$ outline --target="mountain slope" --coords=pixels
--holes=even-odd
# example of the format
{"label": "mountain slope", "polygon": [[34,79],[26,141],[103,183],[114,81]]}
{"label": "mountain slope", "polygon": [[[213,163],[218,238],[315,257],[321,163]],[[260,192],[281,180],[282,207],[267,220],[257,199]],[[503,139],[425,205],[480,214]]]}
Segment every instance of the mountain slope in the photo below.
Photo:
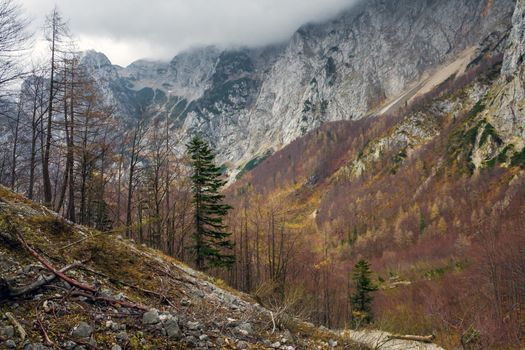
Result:
{"label": "mountain slope", "polygon": [[520,348],[524,338],[523,318],[519,310],[524,306],[525,294],[522,275],[515,273],[523,268],[525,189],[524,127],[523,48],[525,2],[519,0],[515,7],[512,30],[503,55],[487,51],[485,56],[469,65],[463,73],[453,74],[427,93],[412,100],[395,115],[328,123],[294,141],[262,162],[229,189],[231,201],[240,209],[232,214],[232,223],[248,217],[247,226],[236,230],[237,243],[273,236],[258,229],[274,224],[283,232],[281,242],[293,257],[286,279],[289,284],[296,284],[305,289],[305,297],[316,301],[311,308],[311,318],[320,323],[332,325],[346,324],[348,317],[347,297],[349,292],[348,273],[357,260],[364,257],[371,261],[380,288],[375,303],[376,327],[394,332],[437,335],[437,343],[446,348]]}
{"label": "mountain slope", "polygon": [[327,121],[358,119],[395,100],[424,77],[430,69],[454,60],[463,50],[473,47],[474,54],[470,59],[476,61],[486,52],[501,52],[508,34],[515,0],[425,1],[406,0],[386,1],[375,0],[361,2],[327,23],[307,25],[299,29],[287,43],[260,49],[221,50],[211,47],[192,50],[178,55],[169,63],[138,61],[125,68],[113,66],[100,54],[88,51],[83,60],[97,79],[109,100],[117,104],[122,115],[132,118],[142,114],[170,117],[183,135],[202,132],[218,150],[219,160],[227,165],[232,175],[236,175],[244,165],[256,156],[276,151],[299,136]]}
{"label": "mountain slope", "polygon": [[[69,223],[54,213],[0,187],[0,307],[3,313],[11,318],[0,317],[0,349],[18,348],[43,350],[52,348],[75,349],[188,349],[290,349],[333,348],[330,344],[340,344],[334,348],[357,348],[347,339],[327,330],[322,330],[298,320],[283,318],[258,305],[248,295],[216,286],[222,282],[195,271],[156,251],[123,239],[116,235],[104,234]],[[68,276],[74,280],[68,282],[60,278],[52,279],[53,274],[34,258],[38,255],[42,259],[57,266],[69,266]],[[32,289],[24,293],[21,289],[44,278],[50,281],[42,287]],[[19,325],[27,334],[22,336],[18,328],[10,324]],[[73,283],[81,283],[86,289],[80,288]],[[88,291],[88,287],[97,289],[92,293]],[[31,254],[28,249],[34,249],[36,255]]]}

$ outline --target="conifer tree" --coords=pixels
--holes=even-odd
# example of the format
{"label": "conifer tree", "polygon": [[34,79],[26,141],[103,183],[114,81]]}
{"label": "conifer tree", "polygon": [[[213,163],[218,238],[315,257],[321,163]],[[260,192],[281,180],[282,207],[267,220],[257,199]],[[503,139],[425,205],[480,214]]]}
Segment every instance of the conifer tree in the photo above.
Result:
{"label": "conifer tree", "polygon": [[372,282],[370,276],[371,276],[371,272],[369,264],[365,259],[360,259],[354,267],[352,274],[352,279],[354,283],[354,292],[351,296],[352,316],[355,321],[359,321],[370,322],[372,319],[371,307],[373,299],[371,293],[377,290],[377,288]]}
{"label": "conifer tree", "polygon": [[226,253],[234,247],[229,238],[231,233],[227,231],[227,227],[223,222],[224,218],[232,207],[227,204],[223,203],[224,195],[220,193],[220,189],[224,186],[225,182],[221,177],[221,169],[214,164],[215,156],[206,142],[199,136],[194,136],[187,146],[188,152],[191,158],[192,173],[191,177],[192,183],[195,227],[194,236],[194,243],[195,261],[197,268],[202,269],[209,267],[230,267],[235,261],[235,256]]}

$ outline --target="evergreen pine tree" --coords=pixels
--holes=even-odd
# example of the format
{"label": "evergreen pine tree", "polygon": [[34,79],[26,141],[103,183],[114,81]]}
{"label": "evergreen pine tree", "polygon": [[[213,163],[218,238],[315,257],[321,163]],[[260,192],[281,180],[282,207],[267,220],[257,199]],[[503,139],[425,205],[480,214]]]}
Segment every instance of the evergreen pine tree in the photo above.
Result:
{"label": "evergreen pine tree", "polygon": [[371,307],[373,299],[371,293],[377,290],[377,288],[372,282],[370,276],[371,276],[371,272],[369,264],[365,259],[360,259],[354,267],[352,274],[352,278],[355,290],[351,296],[352,316],[355,320],[369,322],[371,321],[372,317]]}
{"label": "evergreen pine tree", "polygon": [[213,163],[215,157],[208,144],[200,136],[196,136],[188,143],[187,148],[191,159],[192,173],[191,178],[192,182],[195,228],[193,236],[194,242],[195,261],[197,268],[202,269],[209,267],[230,267],[235,261],[235,256],[225,253],[233,248],[233,244],[229,239],[230,233],[226,231],[227,227],[222,221],[232,207],[222,202],[225,196],[219,192],[226,182],[221,178],[222,174],[220,168]]}

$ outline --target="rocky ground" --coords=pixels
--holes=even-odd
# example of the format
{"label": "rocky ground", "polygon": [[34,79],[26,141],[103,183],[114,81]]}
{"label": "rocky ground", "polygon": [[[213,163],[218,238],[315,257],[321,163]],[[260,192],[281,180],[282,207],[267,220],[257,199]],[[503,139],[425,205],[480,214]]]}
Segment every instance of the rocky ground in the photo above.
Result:
{"label": "rocky ground", "polygon": [[[259,305],[248,296],[230,289],[222,282],[195,271],[175,260],[156,251],[124,239],[116,233],[111,235],[104,234],[71,224],[46,209],[10,192],[4,188],[0,189],[0,349],[16,349],[35,350],[58,349],[80,350],[87,349],[272,349],[356,349],[360,348],[349,337],[297,320],[277,315]],[[62,271],[64,278],[56,278],[49,268]],[[40,284],[44,286],[30,289]]]}

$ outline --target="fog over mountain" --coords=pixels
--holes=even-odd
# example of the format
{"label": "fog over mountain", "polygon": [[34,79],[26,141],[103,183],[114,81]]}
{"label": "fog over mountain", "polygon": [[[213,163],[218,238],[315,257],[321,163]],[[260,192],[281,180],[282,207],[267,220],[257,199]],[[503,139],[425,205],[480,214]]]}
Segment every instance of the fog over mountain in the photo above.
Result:
{"label": "fog over mountain", "polygon": [[265,1],[245,0],[194,0],[190,1],[180,0],[171,1],[155,0],[145,2],[137,0],[126,1],[124,6],[122,1],[82,0],[75,1],[59,0],[24,0],[23,5],[30,15],[34,31],[38,31],[43,25],[43,14],[49,13],[55,4],[69,21],[71,30],[78,40],[79,49],[93,49],[106,53],[113,63],[125,66],[139,58],[161,59],[168,60],[179,52],[192,47],[206,45],[214,45],[223,47],[242,46],[259,46],[287,40],[301,25],[310,22],[319,22],[330,18],[357,2],[356,0],[272,0]]}

